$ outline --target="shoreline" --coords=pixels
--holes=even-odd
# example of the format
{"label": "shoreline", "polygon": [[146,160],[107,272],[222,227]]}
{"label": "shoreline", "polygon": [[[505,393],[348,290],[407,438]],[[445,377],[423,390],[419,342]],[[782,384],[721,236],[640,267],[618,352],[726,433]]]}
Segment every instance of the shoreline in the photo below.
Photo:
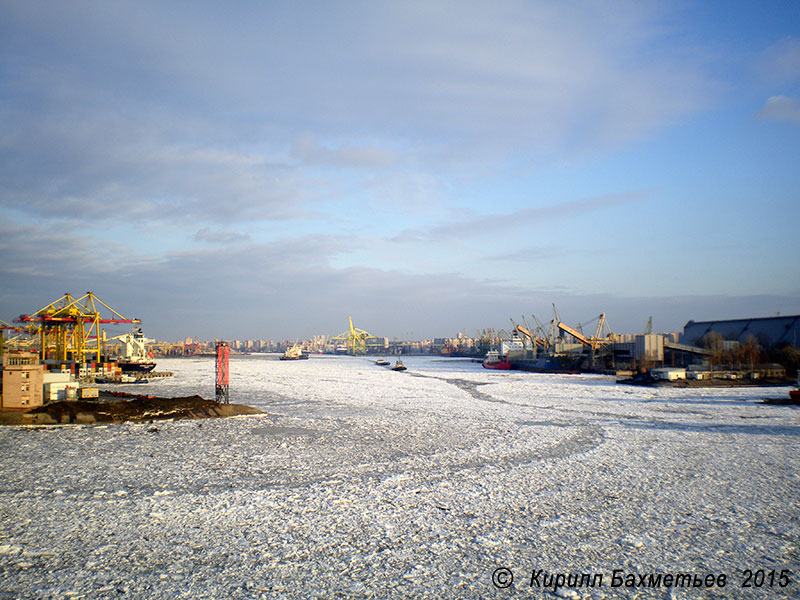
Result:
{"label": "shoreline", "polygon": [[220,404],[197,395],[193,396],[168,398],[111,392],[102,392],[96,400],[59,401],[24,411],[0,411],[0,425],[45,425],[68,424],[102,424],[132,422],[149,422],[161,420],[221,418],[245,415],[262,415],[266,413],[256,408],[239,404]]}
{"label": "shoreline", "polygon": [[792,379],[691,379],[661,380],[649,378],[638,377],[616,380],[617,384],[653,387],[696,388],[729,388],[792,387],[796,382]]}

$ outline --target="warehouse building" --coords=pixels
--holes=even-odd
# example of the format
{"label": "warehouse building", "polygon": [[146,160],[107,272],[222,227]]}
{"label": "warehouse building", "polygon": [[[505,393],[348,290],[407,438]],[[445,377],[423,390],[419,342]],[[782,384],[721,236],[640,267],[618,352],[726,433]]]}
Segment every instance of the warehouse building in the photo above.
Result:
{"label": "warehouse building", "polygon": [[706,335],[713,332],[721,334],[725,340],[743,342],[750,336],[754,336],[761,346],[766,349],[788,345],[800,347],[800,315],[759,318],[710,321],[689,321],[684,327],[680,342],[688,345],[699,346]]}

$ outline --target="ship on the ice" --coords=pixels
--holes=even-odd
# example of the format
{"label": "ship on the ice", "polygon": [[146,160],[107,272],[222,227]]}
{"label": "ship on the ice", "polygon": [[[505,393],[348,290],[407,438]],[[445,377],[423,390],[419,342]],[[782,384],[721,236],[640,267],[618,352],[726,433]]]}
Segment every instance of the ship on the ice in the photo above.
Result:
{"label": "ship on the ice", "polygon": [[511,365],[508,360],[506,355],[502,355],[496,350],[490,350],[483,359],[482,366],[487,369],[506,370],[510,369]]}
{"label": "ship on the ice", "polygon": [[506,355],[511,369],[538,372],[571,374],[586,371],[593,371],[610,355],[608,351],[615,336],[608,331],[604,313],[597,317],[595,334],[591,337],[583,334],[579,329],[572,328],[562,322],[554,305],[554,316],[547,331],[535,317],[536,327],[532,329],[524,318],[525,326],[512,322],[514,329]]}
{"label": "ship on the ice", "polygon": [[149,373],[155,368],[156,362],[152,360],[153,356],[147,349],[146,344],[155,340],[145,338],[142,329],[139,328],[131,332],[111,339],[120,340],[125,346],[124,354],[118,357],[117,361],[120,368],[123,373]]}
{"label": "ship on the ice", "polygon": [[535,372],[576,374],[581,372],[580,366],[583,361],[583,357],[574,357],[567,355],[554,355],[554,354],[536,357],[529,351],[511,351],[508,356],[508,361],[512,369]]}
{"label": "ship on the ice", "polygon": [[280,358],[280,360],[304,360],[309,358],[308,354],[304,352],[298,344],[294,344],[294,345],[286,349],[284,353]]}

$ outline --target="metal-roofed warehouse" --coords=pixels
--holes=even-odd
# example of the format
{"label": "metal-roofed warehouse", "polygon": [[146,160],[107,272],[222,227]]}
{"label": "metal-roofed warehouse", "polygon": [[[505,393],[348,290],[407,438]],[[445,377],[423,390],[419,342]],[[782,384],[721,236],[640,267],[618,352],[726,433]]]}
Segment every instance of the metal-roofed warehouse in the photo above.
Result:
{"label": "metal-roofed warehouse", "polygon": [[748,336],[753,336],[758,340],[762,347],[769,348],[788,344],[797,347],[800,343],[800,315],[759,318],[709,321],[689,321],[684,327],[684,331],[680,338],[681,343],[693,345],[700,345],[703,337],[712,332],[718,332],[727,340],[744,342]]}

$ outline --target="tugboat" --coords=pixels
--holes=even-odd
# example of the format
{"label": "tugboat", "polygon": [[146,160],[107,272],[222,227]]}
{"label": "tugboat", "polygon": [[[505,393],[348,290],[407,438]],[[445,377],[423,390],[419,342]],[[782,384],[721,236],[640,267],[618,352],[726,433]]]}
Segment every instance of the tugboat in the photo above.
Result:
{"label": "tugboat", "polygon": [[800,372],[798,372],[798,386],[795,390],[790,390],[789,393],[790,399],[796,403],[800,404]]}
{"label": "tugboat", "polygon": [[795,406],[800,405],[800,373],[798,373],[798,387],[789,391],[789,398],[784,397],[780,398],[765,398],[761,403],[776,405],[790,405]]}
{"label": "tugboat", "polygon": [[397,371],[405,371],[406,369],[405,365],[403,364],[402,360],[398,359],[393,367],[392,366],[392,370]]}
{"label": "tugboat", "polygon": [[303,351],[298,344],[294,344],[294,345],[288,348],[285,352],[280,358],[280,360],[305,360],[309,358],[308,354]]}
{"label": "tugboat", "polygon": [[490,350],[486,355],[482,363],[483,367],[488,369],[507,370],[511,369],[511,365],[506,356],[501,356],[497,350]]}
{"label": "tugboat", "polygon": [[118,365],[123,373],[149,373],[155,368],[156,362],[152,360],[153,354],[146,349],[146,344],[155,340],[145,338],[141,328],[139,328],[129,333],[111,339],[121,340],[125,345],[125,355],[118,358]]}

